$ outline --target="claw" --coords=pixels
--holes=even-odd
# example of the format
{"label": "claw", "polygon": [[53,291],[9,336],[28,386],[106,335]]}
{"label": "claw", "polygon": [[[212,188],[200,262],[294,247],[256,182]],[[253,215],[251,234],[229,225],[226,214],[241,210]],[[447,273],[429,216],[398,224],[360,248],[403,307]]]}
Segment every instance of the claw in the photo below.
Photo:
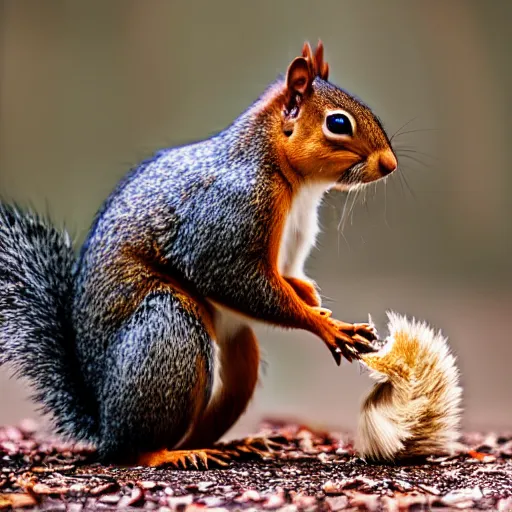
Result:
{"label": "claw", "polygon": [[189,453],[186,458],[195,469],[199,469],[199,466],[198,466],[196,454],[192,453]]}
{"label": "claw", "polygon": [[377,347],[376,349],[367,339],[363,337],[358,334],[353,335],[353,339],[355,343],[354,344],[357,348],[358,352],[368,353],[377,351]]}
{"label": "claw", "polygon": [[[280,449],[283,449],[284,443],[282,442],[278,442],[268,438],[262,438],[266,446],[271,452],[272,448]],[[280,438],[284,440],[283,436]]]}
{"label": "claw", "polygon": [[208,469],[210,461],[219,467],[227,467],[231,458],[236,457],[233,451],[222,451],[213,449],[179,450],[170,451],[165,449],[158,452],[146,454],[141,458],[142,465],[153,466],[170,465],[177,469],[195,469],[197,470],[203,468]]}
{"label": "claw", "polygon": [[362,336],[368,340],[368,341],[372,341],[377,340],[377,332],[374,326],[373,325],[361,323],[362,324],[354,324],[354,332]]}
{"label": "claw", "polygon": [[339,347],[334,348],[331,346],[329,346],[332,355],[338,367],[339,366],[340,366],[342,357],[342,353],[344,356],[343,350]]}
{"label": "claw", "polygon": [[229,449],[229,451],[239,458],[249,454],[261,458],[269,457],[273,455],[275,449],[282,449],[284,444],[273,441],[273,440],[261,437],[257,437],[255,438],[247,438],[231,442],[226,445]]}
{"label": "claw", "polygon": [[218,466],[222,467],[226,467],[230,464],[229,463],[223,460],[212,455],[209,456],[209,457],[211,461],[215,462]]}
{"label": "claw", "polygon": [[208,459],[207,455],[203,452],[199,452],[197,455],[203,464],[206,470],[207,468],[208,470]]}

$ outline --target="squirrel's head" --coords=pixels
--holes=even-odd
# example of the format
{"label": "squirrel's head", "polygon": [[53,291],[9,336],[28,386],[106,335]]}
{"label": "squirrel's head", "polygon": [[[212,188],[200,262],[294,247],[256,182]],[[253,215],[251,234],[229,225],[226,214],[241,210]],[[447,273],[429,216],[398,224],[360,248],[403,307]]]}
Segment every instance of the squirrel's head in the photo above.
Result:
{"label": "squirrel's head", "polygon": [[380,122],[370,109],[352,96],[328,81],[328,65],[323,58],[323,44],[319,42],[314,55],[309,44],[305,43],[301,56],[294,59],[289,65],[283,85],[281,116],[282,136],[281,150],[292,169],[308,181],[325,181],[340,189],[349,189],[354,186],[374,181],[386,176],[396,169],[397,161],[387,136]]}

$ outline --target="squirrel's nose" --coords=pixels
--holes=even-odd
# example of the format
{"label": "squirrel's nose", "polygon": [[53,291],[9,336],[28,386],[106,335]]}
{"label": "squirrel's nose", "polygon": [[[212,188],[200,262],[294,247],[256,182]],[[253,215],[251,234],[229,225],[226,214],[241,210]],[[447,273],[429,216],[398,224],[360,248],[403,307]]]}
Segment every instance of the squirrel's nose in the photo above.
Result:
{"label": "squirrel's nose", "polygon": [[395,156],[392,151],[389,149],[382,152],[379,157],[379,167],[384,177],[385,176],[396,170],[397,166],[397,160]]}

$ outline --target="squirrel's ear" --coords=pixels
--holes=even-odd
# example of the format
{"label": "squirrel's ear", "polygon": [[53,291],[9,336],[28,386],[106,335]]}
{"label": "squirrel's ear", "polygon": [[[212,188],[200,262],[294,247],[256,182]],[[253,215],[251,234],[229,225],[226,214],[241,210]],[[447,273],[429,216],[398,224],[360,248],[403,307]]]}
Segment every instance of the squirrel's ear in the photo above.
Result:
{"label": "squirrel's ear", "polygon": [[311,46],[309,43],[310,42],[305,42],[303,46],[302,52],[302,56],[311,62],[313,61],[313,54]]}
{"label": "squirrel's ear", "polygon": [[329,66],[324,60],[324,48],[323,43],[319,40],[315,53],[314,58],[316,73],[321,78],[324,80],[328,79],[329,70]]}
{"label": "squirrel's ear", "polygon": [[287,93],[291,98],[297,94],[303,95],[310,89],[314,76],[310,63],[306,57],[296,57],[289,66],[287,71],[286,84]]}

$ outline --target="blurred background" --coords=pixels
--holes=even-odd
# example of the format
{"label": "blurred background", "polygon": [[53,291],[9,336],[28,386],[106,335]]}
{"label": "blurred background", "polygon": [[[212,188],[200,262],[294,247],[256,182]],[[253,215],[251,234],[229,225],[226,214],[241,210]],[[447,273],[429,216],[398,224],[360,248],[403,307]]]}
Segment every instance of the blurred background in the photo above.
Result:
{"label": "blurred background", "polygon": [[[304,41],[324,40],[332,81],[366,101],[383,121],[389,135],[402,128],[394,142],[400,151],[400,172],[357,196],[332,192],[321,209],[323,232],[308,264],[309,274],[319,283],[327,306],[343,321],[364,321],[370,312],[383,333],[388,308],[429,320],[448,336],[461,368],[465,394],[464,426],[468,429],[512,429],[512,337],[508,322],[512,313],[512,174],[510,134],[512,75],[511,49],[512,2],[471,0],[431,1],[370,0],[193,1],[138,0],[38,1],[0,1],[0,195],[51,213],[56,222],[65,224],[79,242],[85,235],[94,214],[119,179],[131,167],[160,148],[204,138],[226,126],[256,98],[299,52]],[[360,402],[372,383],[357,365],[337,367],[320,340],[304,332],[285,332],[257,327],[267,363],[255,399],[232,435],[253,430],[261,417],[298,418],[311,424],[355,429]],[[23,383],[10,378],[4,367],[0,371],[0,424],[38,416]]]}

